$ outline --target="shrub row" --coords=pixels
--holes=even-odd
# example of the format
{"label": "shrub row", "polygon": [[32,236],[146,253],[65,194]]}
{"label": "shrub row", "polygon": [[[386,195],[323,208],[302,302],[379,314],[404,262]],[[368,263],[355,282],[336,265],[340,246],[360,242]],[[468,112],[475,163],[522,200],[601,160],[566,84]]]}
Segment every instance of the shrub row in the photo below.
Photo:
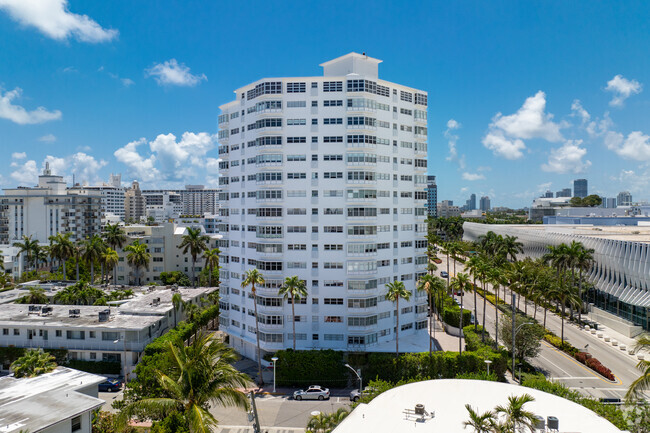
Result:
{"label": "shrub row", "polygon": [[122,373],[121,364],[118,362],[96,361],[74,360],[70,360],[64,365],[77,370],[84,371],[89,373],[100,374],[119,375]]}
{"label": "shrub row", "polygon": [[276,372],[276,381],[279,386],[291,386],[304,387],[309,385],[318,384],[322,386],[343,388],[347,386],[349,378],[348,375],[349,371],[345,366],[344,353],[332,350],[321,350],[295,351],[291,349],[277,351],[274,356],[278,357]]}
{"label": "shrub row", "polygon": [[583,396],[577,391],[571,390],[564,385],[559,383],[548,382],[543,376],[540,376],[528,379],[525,379],[521,385],[536,389],[561,397],[579,404],[596,413],[609,421],[621,430],[626,430],[628,426],[625,420],[624,413],[617,407],[613,405],[604,404],[593,398]]}
{"label": "shrub row", "polygon": [[463,328],[464,338],[465,338],[466,350],[475,351],[485,347],[488,348],[494,347],[494,341],[491,337],[489,333],[485,330],[485,342],[481,342],[481,336],[483,328],[481,325],[477,325],[475,330],[474,325],[468,325]]}
{"label": "shrub row", "polygon": [[586,360],[585,363],[588,367],[600,374],[611,381],[615,381],[616,379],[614,375],[609,368],[605,367],[600,361],[593,357]]}
{"label": "shrub row", "polygon": [[544,340],[546,341],[558,349],[574,357],[577,353],[581,352],[577,348],[566,341],[563,342],[560,337],[559,337],[549,332],[544,336]]}
{"label": "shrub row", "polygon": [[[442,316],[442,320],[447,324],[454,327],[459,328],[460,326],[460,307],[453,302],[453,306],[445,306]],[[471,317],[471,311],[465,308],[463,310],[463,324],[465,325],[470,323]]]}

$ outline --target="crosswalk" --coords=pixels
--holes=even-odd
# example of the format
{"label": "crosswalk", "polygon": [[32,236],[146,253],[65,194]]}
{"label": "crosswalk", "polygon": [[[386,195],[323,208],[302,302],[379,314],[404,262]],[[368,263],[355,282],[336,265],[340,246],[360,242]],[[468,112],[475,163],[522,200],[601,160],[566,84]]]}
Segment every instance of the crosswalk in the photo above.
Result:
{"label": "crosswalk", "polygon": [[[253,426],[220,426],[216,429],[218,433],[253,433]],[[305,429],[304,428],[282,427],[261,427],[262,433],[304,433]]]}

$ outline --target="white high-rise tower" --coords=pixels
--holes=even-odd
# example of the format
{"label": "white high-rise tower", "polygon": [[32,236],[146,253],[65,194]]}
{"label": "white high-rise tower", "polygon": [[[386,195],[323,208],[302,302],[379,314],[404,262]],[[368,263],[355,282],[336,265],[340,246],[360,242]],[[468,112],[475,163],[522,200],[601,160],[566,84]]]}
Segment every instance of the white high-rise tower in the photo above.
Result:
{"label": "white high-rise tower", "polygon": [[418,332],[426,333],[427,321],[426,295],[416,292],[416,280],[426,271],[427,101],[427,92],[378,79],[379,60],[355,52],[322,64],[325,76],[315,77],[263,79],[235,90],[235,101],[220,106],[219,127],[220,180],[223,223],[222,227],[221,324],[229,335],[231,344],[245,356],[255,358],[255,325],[253,297],[249,288],[240,288],[245,271],[257,266],[266,279],[265,287],[257,287],[258,320],[262,353],[293,346],[291,305],[277,295],[285,277],[296,275],[307,282],[308,297],[295,306],[297,348],[327,348],[364,351],[383,346],[392,351],[396,322],[396,305],[385,300],[386,284],[400,279],[412,293],[411,301],[399,300],[400,341]]}

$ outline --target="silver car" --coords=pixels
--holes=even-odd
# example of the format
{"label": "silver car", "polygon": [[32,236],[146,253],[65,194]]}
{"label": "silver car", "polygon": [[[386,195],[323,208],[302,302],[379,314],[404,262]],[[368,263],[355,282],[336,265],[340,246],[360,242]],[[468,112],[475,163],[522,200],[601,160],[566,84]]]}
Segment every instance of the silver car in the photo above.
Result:
{"label": "silver car", "polygon": [[295,391],[293,395],[294,399],[299,401],[304,399],[307,400],[309,399],[314,400],[320,400],[329,399],[330,395],[330,392],[328,388],[323,388],[317,385],[313,385],[305,390],[301,390]]}

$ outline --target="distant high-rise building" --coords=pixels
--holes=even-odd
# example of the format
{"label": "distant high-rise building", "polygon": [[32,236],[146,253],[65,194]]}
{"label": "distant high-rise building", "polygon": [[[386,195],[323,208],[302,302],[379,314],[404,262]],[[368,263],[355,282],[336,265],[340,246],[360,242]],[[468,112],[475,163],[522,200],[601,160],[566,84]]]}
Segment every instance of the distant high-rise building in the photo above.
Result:
{"label": "distant high-rise building", "polygon": [[0,198],[0,244],[11,244],[27,236],[40,243],[48,243],[49,237],[60,233],[70,233],[72,241],[82,240],[101,231],[101,196],[94,192],[82,192],[76,188],[67,189],[63,176],[53,175],[47,162],[45,169],[38,179],[38,185],[34,187],[23,187],[4,189],[5,195]]}
{"label": "distant high-rise building", "polygon": [[71,189],[76,191],[77,194],[84,195],[101,195],[101,203],[102,219],[110,218],[102,222],[104,223],[109,222],[111,216],[124,220],[125,216],[125,189],[121,185],[121,174],[111,174],[108,183],[103,183],[99,185],[90,186],[86,185],[82,186],[78,185],[73,186]]}
{"label": "distant high-rise building", "polygon": [[467,202],[467,210],[471,211],[476,209],[477,207],[476,194],[472,194],[471,193],[470,198]]}
{"label": "distant high-rise building", "polygon": [[126,190],[125,195],[125,221],[139,221],[145,214],[146,204],[145,197],[143,196],[137,181],[133,181],[131,187]]}
{"label": "distant high-rise building", "polygon": [[556,198],[565,197],[571,197],[571,188],[565,188],[561,190],[556,192]]}
{"label": "distant high-rise building", "polygon": [[482,196],[480,200],[480,209],[481,211],[486,212],[490,210],[490,198],[487,196]]}
{"label": "distant high-rise building", "polygon": [[632,196],[630,192],[628,191],[623,191],[618,194],[616,200],[617,206],[631,206],[632,204]]}
{"label": "distant high-rise building", "polygon": [[611,198],[606,198],[604,199],[605,207],[608,208],[616,208],[617,206],[617,198],[613,198],[613,197]]}
{"label": "distant high-rise building", "polygon": [[202,185],[186,185],[185,189],[169,190],[143,190],[142,194],[148,197],[152,196],[161,197],[165,194],[172,195],[179,194],[182,205],[181,215],[193,215],[200,216],[207,213],[215,215],[219,213],[219,200],[221,189],[207,189]]}
{"label": "distant high-rise building", "polygon": [[544,193],[543,197],[546,198],[553,198],[553,196],[554,196],[552,191],[548,190]]}
{"label": "distant high-rise building", "polygon": [[442,202],[437,204],[437,213],[438,217],[442,217],[443,218],[461,216],[461,211],[459,207],[453,205],[453,201],[449,200],[443,200]]}
{"label": "distant high-rise building", "polygon": [[436,175],[427,175],[427,186],[426,190],[427,198],[427,215],[430,217],[435,218],[438,216],[437,211],[437,192]]}
{"label": "distant high-rise building", "polygon": [[587,179],[577,179],[575,180],[574,181],[574,191],[573,196],[582,198],[587,197],[588,193],[588,183]]}

